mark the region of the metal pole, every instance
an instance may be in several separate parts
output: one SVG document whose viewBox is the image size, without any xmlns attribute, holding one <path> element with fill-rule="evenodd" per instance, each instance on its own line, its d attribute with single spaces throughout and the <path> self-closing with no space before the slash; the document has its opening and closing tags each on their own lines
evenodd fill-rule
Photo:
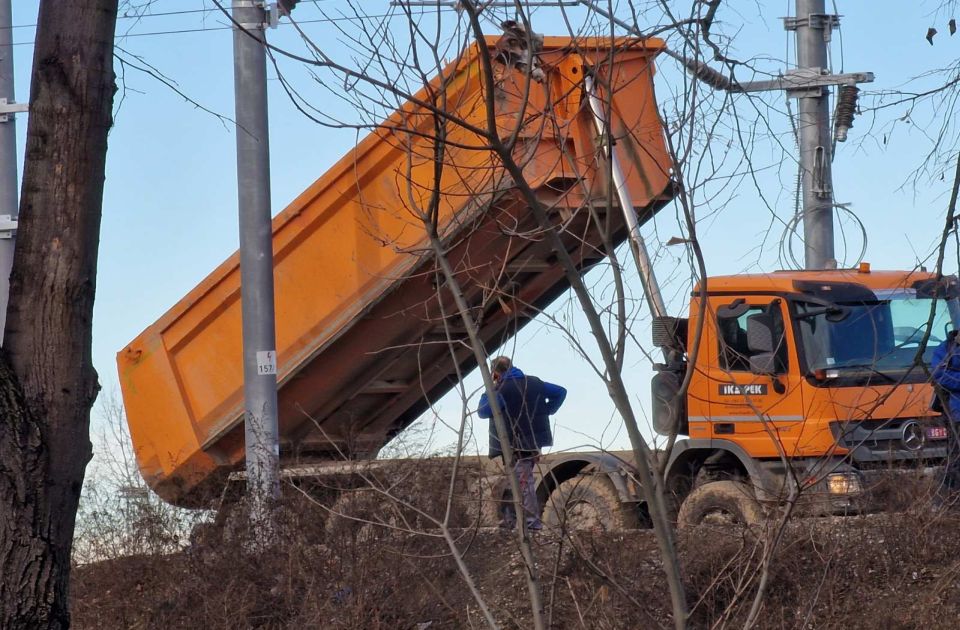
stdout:
<svg viewBox="0 0 960 630">
<path fill-rule="evenodd" d="M 800 143 L 800 163 L 802 171 L 803 225 L 805 251 L 805 268 L 820 269 L 835 265 L 834 240 L 832 175 L 831 169 L 832 155 L 830 124 L 829 93 L 827 87 L 814 87 L 799 95 L 798 120 Z M 828 64 L 827 45 L 836 17 L 825 13 L 825 0 L 796 0 L 796 17 L 792 24 L 796 32 L 798 68 L 826 72 Z"/>
<path fill-rule="evenodd" d="M 612 178 L 628 230 L 630 245 L 641 280 L 644 292 L 654 317 L 665 317 L 667 313 L 650 258 L 640 228 L 634 205 L 612 140 L 607 141 L 609 131 L 604 115 L 603 105 L 596 93 L 594 78 L 588 75 L 585 78 L 585 85 L 597 132 L 611 165 Z"/>
<path fill-rule="evenodd" d="M 15 117 L 12 111 L 8 113 L 0 112 L 0 222 L 4 223 L 7 229 L 0 229 L 0 342 L 2 342 L 9 295 L 9 283 L 14 254 L 14 232 L 11 228 L 18 215 L 18 173 Z M 0 0 L 0 104 L 9 105 L 15 103 L 11 0 Z"/>
<path fill-rule="evenodd" d="M 242 307 L 247 495 L 254 525 L 266 523 L 270 501 L 279 498 L 279 452 L 272 232 L 271 217 L 265 38 L 266 15 L 262 3 L 249 0 L 233 0 L 236 122 Z"/>
</svg>

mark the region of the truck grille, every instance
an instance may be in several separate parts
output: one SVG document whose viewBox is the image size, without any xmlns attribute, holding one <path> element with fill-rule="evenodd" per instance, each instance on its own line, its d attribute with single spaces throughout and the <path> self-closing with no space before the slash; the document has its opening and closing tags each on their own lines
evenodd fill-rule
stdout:
<svg viewBox="0 0 960 630">
<path fill-rule="evenodd" d="M 942 438 L 944 426 L 942 418 L 894 418 L 882 420 L 875 419 L 858 421 L 833 422 L 830 426 L 838 445 L 851 451 L 850 457 L 857 462 L 879 462 L 904 460 L 940 459 L 946 457 L 947 441 Z"/>
</svg>

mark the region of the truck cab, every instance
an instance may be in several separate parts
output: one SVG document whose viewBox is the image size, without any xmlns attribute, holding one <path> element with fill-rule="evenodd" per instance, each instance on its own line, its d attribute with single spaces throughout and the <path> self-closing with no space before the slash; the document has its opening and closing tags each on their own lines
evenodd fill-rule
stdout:
<svg viewBox="0 0 960 630">
<path fill-rule="evenodd" d="M 863 506 L 873 474 L 885 468 L 910 469 L 944 460 L 947 432 L 942 415 L 931 410 L 930 355 L 960 322 L 957 279 L 924 272 L 871 271 L 868 264 L 854 270 L 805 271 L 714 277 L 694 291 L 688 320 L 672 326 L 681 333 L 668 342 L 683 349 L 699 328 L 698 319 L 703 316 L 702 337 L 685 399 L 677 400 L 687 357 L 663 366 L 654 379 L 654 421 L 657 432 L 667 435 L 673 430 L 689 437 L 678 440 L 667 466 L 668 485 L 676 495 L 681 523 L 700 522 L 718 511 L 747 521 L 760 505 L 797 499 L 817 512 L 835 512 Z"/>
</svg>

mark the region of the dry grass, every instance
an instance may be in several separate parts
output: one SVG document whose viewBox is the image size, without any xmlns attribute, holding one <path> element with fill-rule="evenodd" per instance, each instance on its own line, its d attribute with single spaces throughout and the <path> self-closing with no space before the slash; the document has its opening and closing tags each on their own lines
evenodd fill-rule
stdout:
<svg viewBox="0 0 960 630">
<path fill-rule="evenodd" d="M 445 484 L 430 483 L 423 468 L 390 490 L 414 505 L 396 505 L 383 494 L 365 489 L 343 505 L 368 523 L 331 518 L 329 511 L 292 491 L 282 508 L 276 546 L 256 553 L 240 526 L 225 541 L 212 538 L 174 553 L 144 553 L 85 565 L 74 570 L 73 619 L 77 628 L 412 628 L 485 628 L 477 606 L 437 530 L 416 513 L 418 509 L 433 515 L 443 512 Z M 930 511 L 925 500 L 905 513 L 801 520 L 790 525 L 776 560 L 761 619 L 762 628 L 949 628 L 960 618 L 960 515 Z M 537 536 L 535 547 L 552 628 L 629 629 L 671 626 L 669 600 L 652 532 L 641 530 L 619 534 L 579 534 L 572 538 L 548 532 Z M 679 535 L 684 576 L 694 607 L 691 628 L 742 627 L 753 594 L 763 532 L 705 528 Z M 478 526 L 469 509 L 460 507 L 454 520 L 459 547 L 484 599 L 504 628 L 529 628 L 530 619 L 520 556 L 512 534 Z"/>
</svg>

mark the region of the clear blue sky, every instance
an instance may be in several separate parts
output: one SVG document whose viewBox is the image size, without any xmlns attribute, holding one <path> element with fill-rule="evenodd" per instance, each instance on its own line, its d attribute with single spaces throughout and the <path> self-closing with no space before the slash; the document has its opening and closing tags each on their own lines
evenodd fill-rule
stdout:
<svg viewBox="0 0 960 630">
<path fill-rule="evenodd" d="M 141 71 L 116 64 L 122 79 L 117 97 L 116 124 L 110 135 L 94 328 L 94 361 L 106 391 L 117 387 L 114 355 L 238 247 L 233 129 Z M 939 132 L 936 124 L 923 129 L 933 111 L 925 107 L 907 121 L 892 122 L 907 113 L 904 105 L 858 119 L 847 145 L 841 145 L 834 164 L 836 201 L 848 203 L 868 230 L 867 259 L 877 268 L 911 268 L 934 249 L 941 228 L 952 167 L 943 182 L 935 175 L 912 186 L 911 177 Z M 209 0 L 154 0 L 148 12 L 157 14 L 140 19 L 120 18 L 118 43 L 125 58 L 155 67 L 202 107 L 231 117 L 233 110 L 232 39 L 224 18 Z M 842 52 L 838 36 L 832 49 L 835 70 L 875 72 L 877 79 L 867 91 L 903 89 L 911 78 L 960 58 L 960 37 L 949 38 L 946 24 L 950 16 L 934 13 L 938 3 L 838 2 L 842 20 Z M 516 341 L 514 352 L 519 367 L 570 388 L 568 402 L 557 416 L 557 448 L 628 446 L 601 384 L 558 332 L 533 324 Z M 700 230 L 709 271 L 712 275 L 779 268 L 778 245 L 782 228 L 747 181 L 731 194 L 702 208 Z M 302 117 L 273 79 L 270 98 L 273 209 L 279 211 L 357 141 L 354 132 L 322 127 Z M 723 4 L 718 28 L 736 37 L 731 55 L 742 58 L 763 57 L 762 67 L 776 72 L 794 49 L 779 19 L 793 2 Z M 648 230 L 658 260 L 657 269 L 677 310 L 689 289 L 690 273 L 681 253 L 660 245 L 679 232 L 673 210 L 668 208 Z M 759 182 L 780 221 L 792 216 L 794 169 L 770 143 L 762 140 L 752 154 L 763 169 Z M 350 21 L 318 21 L 347 9 L 339 0 L 301 3 L 294 14 L 305 30 L 341 61 L 350 57 L 337 28 L 352 28 Z M 14 31 L 18 100 L 27 101 L 34 28 L 22 25 Z M 349 118 L 350 112 L 312 84 L 301 68 L 284 61 L 283 68 L 318 106 Z M 644 409 L 648 398 L 649 362 L 635 349 L 629 357 L 629 382 Z M 657 87 L 665 108 L 680 83 L 677 68 L 663 57 Z M 547 34 L 565 34 L 557 9 L 540 9 L 534 13 L 534 29 Z M 765 113 L 778 133 L 789 127 L 782 96 L 771 96 Z M 36 0 L 14 0 L 14 25 L 36 22 Z M 268 33 L 277 45 L 303 49 L 290 25 Z M 456 423 L 459 405 L 446 400 L 437 407 L 444 420 Z M 366 0 L 360 4 L 372 15 L 390 11 L 387 0 Z M 941 31 L 933 47 L 923 37 L 931 24 Z M 650 337 L 644 316 L 634 331 L 643 342 Z M 440 431 L 433 444 L 439 447 L 452 441 L 451 433 Z M 18 125 L 21 148 L 27 120 L 21 115 Z M 853 233 L 849 249 L 859 250 L 860 238 Z M 744 103 L 741 110 L 746 119 L 756 110 Z M 448 10 L 442 17 L 452 23 L 456 16 Z M 932 85 L 933 78 L 906 89 Z M 478 430 L 482 449 L 486 428 Z M 475 374 L 468 386 L 479 387 Z"/>
</svg>

